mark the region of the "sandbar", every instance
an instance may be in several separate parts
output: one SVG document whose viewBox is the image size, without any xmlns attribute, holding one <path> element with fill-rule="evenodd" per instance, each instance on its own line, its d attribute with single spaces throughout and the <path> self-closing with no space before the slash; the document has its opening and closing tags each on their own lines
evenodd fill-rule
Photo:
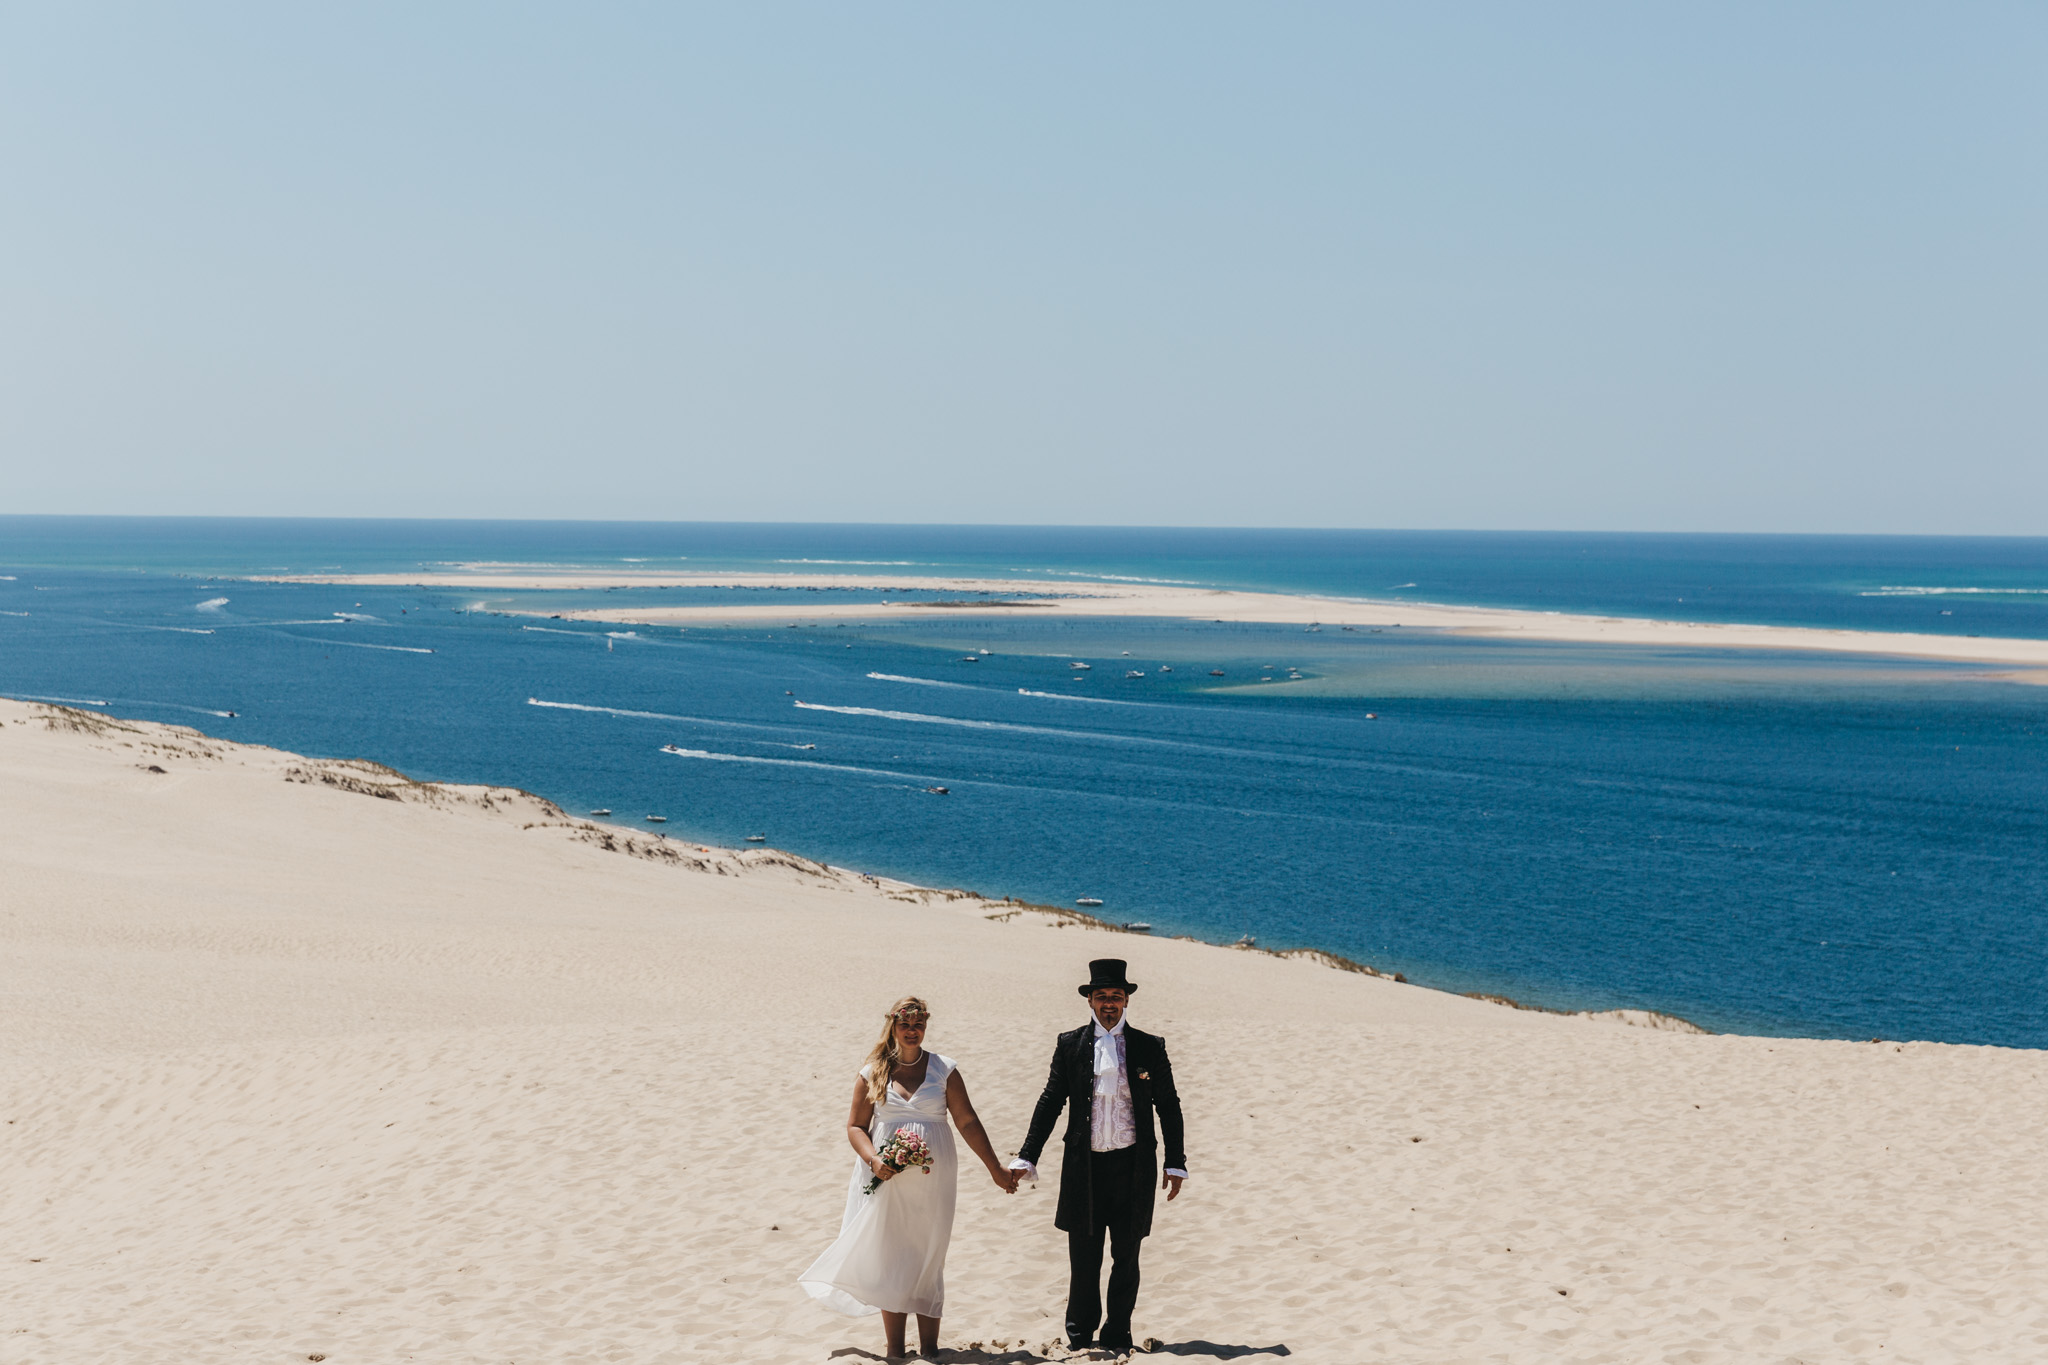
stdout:
<svg viewBox="0 0 2048 1365">
<path fill-rule="evenodd" d="M 747 590 L 746 598 L 729 604 L 651 605 L 643 602 L 534 614 L 613 623 L 670 626 L 816 623 L 913 619 L 947 615 L 1130 617 L 1321 626 L 1327 630 L 1402 628 L 1506 639 L 1740 651 L 1807 651 L 2006 665 L 2048 670 L 2048 640 L 1663 620 L 1367 599 L 1329 598 L 1163 584 L 918 576 L 792 573 L 534 571 L 513 566 L 483 565 L 426 574 L 297 575 L 262 578 L 256 581 L 457 588 L 487 591 L 693 588 Z M 883 590 L 947 593 L 943 601 L 889 600 Z M 787 593 L 789 598 L 764 599 L 763 590 Z M 2021 674 L 2009 681 L 2041 681 L 2040 675 Z"/>
</svg>

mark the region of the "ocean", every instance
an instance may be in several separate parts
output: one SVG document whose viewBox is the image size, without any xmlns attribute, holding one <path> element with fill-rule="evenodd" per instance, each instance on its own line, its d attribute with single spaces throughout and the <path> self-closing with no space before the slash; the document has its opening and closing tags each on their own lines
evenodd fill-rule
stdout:
<svg viewBox="0 0 2048 1365">
<path fill-rule="evenodd" d="M 782 628 L 613 626 L 546 618 L 568 608 L 745 600 L 733 590 L 499 591 L 259 583 L 264 573 L 407 573 L 477 561 L 547 568 L 764 569 L 1141 581 L 1676 619 L 2048 639 L 2048 540 L 940 527 L 0 518 L 0 690 L 319 755 L 373 758 L 424 779 L 511 784 L 639 828 L 654 813 L 670 836 L 734 845 L 750 834 L 809 857 L 908 880 L 1056 904 L 1101 898 L 1100 916 L 1215 941 L 1325 949 L 1442 989 L 1493 993 L 1556 1009 L 1660 1009 L 1720 1031 L 2048 1046 L 2048 690 L 1981 666 L 1867 657 L 1486 640 L 1391 625 L 1379 632 L 1176 621 L 947 618 Z"/>
</svg>

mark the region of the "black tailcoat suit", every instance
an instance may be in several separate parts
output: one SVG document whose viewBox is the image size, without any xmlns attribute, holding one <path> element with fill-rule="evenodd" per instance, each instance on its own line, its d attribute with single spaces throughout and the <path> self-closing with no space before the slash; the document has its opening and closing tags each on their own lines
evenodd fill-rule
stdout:
<svg viewBox="0 0 2048 1365">
<path fill-rule="evenodd" d="M 1095 1024 L 1091 1022 L 1058 1038 L 1044 1091 L 1037 1102 L 1020 1158 L 1036 1166 L 1062 1108 L 1068 1113 L 1055 1226 L 1069 1234 L 1072 1282 L 1066 1323 L 1070 1340 L 1092 1338 L 1101 1312 L 1099 1281 L 1103 1233 L 1110 1235 L 1113 1262 L 1107 1318 L 1102 1321 L 1104 1345 L 1127 1346 L 1138 1281 L 1138 1243 L 1150 1233 L 1160 1172 L 1159 1147 L 1163 1138 L 1166 1169 L 1186 1170 L 1183 1116 L 1164 1040 L 1124 1023 L 1124 1057 L 1135 1130 L 1134 1146 L 1114 1153 L 1092 1151 Z"/>
</svg>

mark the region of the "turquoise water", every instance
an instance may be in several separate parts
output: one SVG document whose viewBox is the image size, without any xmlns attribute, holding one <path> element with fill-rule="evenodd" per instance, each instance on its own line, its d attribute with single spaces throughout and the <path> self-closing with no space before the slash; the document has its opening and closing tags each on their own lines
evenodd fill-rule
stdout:
<svg viewBox="0 0 2048 1365">
<path fill-rule="evenodd" d="M 916 880 L 1058 903 L 1099 895 L 1105 916 L 1213 939 L 1328 948 L 1448 989 L 1495 991 L 1555 1007 L 1654 1007 L 1724 1030 L 2047 1045 L 2048 692 L 1975 665 L 1470 640 L 1414 630 L 1362 632 L 1166 621 L 938 620 L 791 630 L 612 627 L 474 612 L 690 599 L 691 593 L 495 593 L 248 583 L 238 573 L 402 570 L 462 561 L 726 568 L 858 560 L 864 572 L 1098 575 L 1610 613 L 2048 637 L 2048 542 L 2017 541 L 907 528 L 0 519 L 0 692 L 73 701 L 315 754 L 373 757 L 425 778 L 509 783 L 627 823 L 664 813 L 670 834 L 733 843 L 748 834 L 829 861 Z"/>
</svg>

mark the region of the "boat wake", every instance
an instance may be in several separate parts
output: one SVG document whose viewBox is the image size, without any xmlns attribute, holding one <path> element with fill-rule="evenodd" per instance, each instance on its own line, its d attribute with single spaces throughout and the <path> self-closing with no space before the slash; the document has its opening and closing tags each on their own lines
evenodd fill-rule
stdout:
<svg viewBox="0 0 2048 1365">
<path fill-rule="evenodd" d="M 119 628 L 138 629 L 163 632 L 203 635 L 211 635 L 216 632 L 210 628 L 177 627 L 134 622 L 110 621 L 101 621 L 93 623 Z"/>
<path fill-rule="evenodd" d="M 1148 706 L 1152 704 L 1081 695 L 1077 694 L 1040 691 L 1023 688 L 1018 688 L 1018 694 L 1024 696 L 1116 706 Z"/>
<path fill-rule="evenodd" d="M 526 704 L 537 707 L 609 715 L 623 718 L 646 719 L 729 728 L 787 731 L 788 727 L 760 725 L 760 724 L 592 705 L 544 700 L 529 696 Z"/>
<path fill-rule="evenodd" d="M 708 761 L 802 768 L 892 778 L 921 784 L 936 781 L 930 777 L 897 771 L 803 760 L 732 754 L 684 748 L 668 744 L 659 751 L 672 756 Z"/>
<path fill-rule="evenodd" d="M 56 704 L 104 708 L 117 706 L 175 710 L 195 714 L 224 718 L 236 718 L 236 712 L 177 703 L 125 698 L 103 699 L 86 699 L 28 694 L 3 694 L 17 700 L 36 701 Z"/>
<path fill-rule="evenodd" d="M 1858 595 L 1864 597 L 1900 597 L 1966 595 L 2002 595 L 2033 596 L 2048 595 L 2048 588 L 1964 587 L 1934 586 L 1884 586 L 1874 590 L 1861 591 Z"/>
<path fill-rule="evenodd" d="M 1145 743 L 1154 742 L 1142 737 L 1075 731 L 1016 723 L 940 716 L 864 707 L 835 706 L 798 700 L 794 705 L 801 709 L 847 715 L 872 717 L 910 723 L 939 725 L 987 731 L 999 731 L 1077 739 Z"/>
<path fill-rule="evenodd" d="M 436 652 L 432 648 L 388 645 L 329 639 L 314 639 L 307 637 L 300 637 L 286 633 L 280 637 L 304 642 L 320 644 L 324 647 L 333 646 L 421 654 L 432 654 Z"/>
<path fill-rule="evenodd" d="M 870 672 L 865 675 L 868 679 L 941 688 L 981 691 L 986 689 L 978 688 L 971 685 L 954 682 L 926 679 L 900 675 L 891 675 L 878 672 Z"/>
</svg>

